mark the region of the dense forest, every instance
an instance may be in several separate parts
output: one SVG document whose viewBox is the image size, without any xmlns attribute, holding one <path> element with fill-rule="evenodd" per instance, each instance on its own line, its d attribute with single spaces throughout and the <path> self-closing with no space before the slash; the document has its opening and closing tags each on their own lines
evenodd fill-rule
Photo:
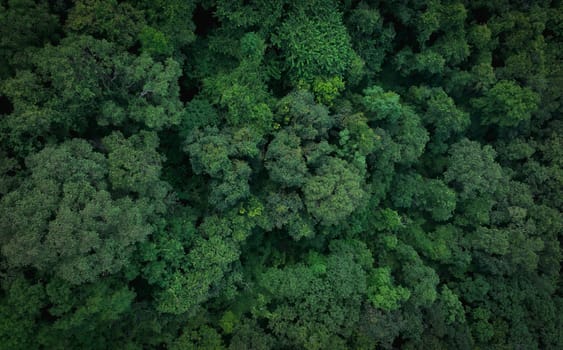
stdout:
<svg viewBox="0 0 563 350">
<path fill-rule="evenodd" d="M 81 0 L 0 0 L 0 349 L 330 349 L 526 349 L 563 349 L 563 286 L 560 274 L 563 222 L 563 2 L 553 0 Z"/>
</svg>

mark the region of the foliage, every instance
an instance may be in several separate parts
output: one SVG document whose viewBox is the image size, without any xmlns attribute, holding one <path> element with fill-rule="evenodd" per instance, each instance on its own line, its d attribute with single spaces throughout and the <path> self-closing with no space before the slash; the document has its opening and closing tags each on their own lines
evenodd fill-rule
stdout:
<svg viewBox="0 0 563 350">
<path fill-rule="evenodd" d="M 562 71 L 563 7 L 559 1 L 361 0 L 139 0 L 0 0 L 0 349 L 562 349 L 561 237 L 563 224 Z"/>
<path fill-rule="evenodd" d="M 327 6 L 321 10 L 317 10 L 318 16 L 313 16 L 307 13 L 296 13 L 283 22 L 280 28 L 279 34 L 275 36 L 274 42 L 282 51 L 294 84 L 301 79 L 310 81 L 317 77 L 336 76 L 343 77 L 350 65 L 354 56 L 354 52 L 351 47 L 349 36 L 342 22 L 341 15 L 330 0 L 319 6 Z"/>
<path fill-rule="evenodd" d="M 522 88 L 513 82 L 505 80 L 501 80 L 493 86 L 490 90 L 486 91 L 485 96 L 474 100 L 474 105 L 482 111 L 483 115 L 483 123 L 487 124 L 496 123 L 502 126 L 514 126 L 523 121 L 531 119 L 531 113 L 535 111 L 539 102 L 539 96 L 529 88 Z"/>
</svg>

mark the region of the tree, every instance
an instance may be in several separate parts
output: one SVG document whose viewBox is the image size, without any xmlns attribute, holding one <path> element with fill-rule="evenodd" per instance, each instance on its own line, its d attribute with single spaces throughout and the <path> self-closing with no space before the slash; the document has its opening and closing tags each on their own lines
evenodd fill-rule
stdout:
<svg viewBox="0 0 563 350">
<path fill-rule="evenodd" d="M 93 284 L 87 284 L 80 286 L 74 286 L 56 278 L 50 281 L 46 288 L 50 303 L 47 311 L 56 320 L 51 324 L 43 325 L 37 337 L 41 346 L 51 348 L 74 347 L 100 349 L 110 346 L 125 346 L 124 332 L 119 325 L 125 321 L 128 312 L 135 297 L 135 293 L 126 286 L 114 279 L 105 279 Z"/>
<path fill-rule="evenodd" d="M 209 174 L 212 178 L 209 196 L 210 204 L 221 211 L 231 208 L 241 200 L 250 196 L 250 190 L 248 183 L 252 170 L 246 161 L 241 160 L 238 158 L 253 158 L 259 155 L 257 145 L 260 141 L 255 134 L 245 128 L 230 130 L 232 134 L 226 132 L 222 133 L 216 128 L 206 128 L 202 130 L 196 129 L 189 133 L 184 149 L 190 156 L 193 171 L 197 174 Z"/>
<path fill-rule="evenodd" d="M 384 61 L 391 51 L 393 46 L 392 42 L 395 37 L 396 33 L 393 26 L 384 23 L 384 19 L 380 12 L 377 8 L 372 8 L 365 2 L 360 2 L 356 8 L 352 10 L 350 15 L 346 20 L 346 24 L 351 37 L 351 42 L 354 49 L 365 62 L 366 66 L 372 75 L 380 72 Z"/>
<path fill-rule="evenodd" d="M 41 275 L 58 277 L 73 284 L 96 281 L 101 274 L 114 274 L 122 270 L 130 263 L 129 259 L 135 248 L 135 243 L 143 241 L 152 231 L 151 223 L 165 208 L 164 198 L 167 186 L 158 179 L 159 160 L 158 156 L 151 165 L 145 159 L 133 164 L 144 169 L 154 167 L 155 175 L 137 174 L 134 183 L 108 183 L 107 179 L 115 175 L 112 168 L 117 150 L 109 153 L 109 159 L 97 152 L 84 140 L 75 139 L 56 146 L 48 147 L 27 159 L 27 167 L 32 175 L 16 189 L 5 195 L 1 200 L 2 253 L 10 269 L 35 268 Z M 156 193 L 149 197 L 146 192 L 150 190 Z M 118 190 L 132 191 L 119 194 Z M 113 180 L 124 181 L 123 177 Z M 128 154 L 134 154 L 129 147 Z"/>
<path fill-rule="evenodd" d="M 191 133 L 186 141 L 185 151 L 189 153 L 193 170 L 196 174 L 200 174 L 204 172 L 214 177 L 220 177 L 224 171 L 228 168 L 229 162 L 229 144 L 225 136 L 220 134 L 217 128 L 207 128 L 203 130 L 195 130 Z"/>
<path fill-rule="evenodd" d="M 120 124 L 123 120 L 114 120 L 113 117 L 121 115 L 125 111 L 127 117 L 134 121 L 141 123 L 149 129 L 160 130 L 164 128 L 179 124 L 183 106 L 179 99 L 180 90 L 178 84 L 178 80 L 181 75 L 181 69 L 179 63 L 171 58 L 166 59 L 163 63 L 156 61 L 147 54 L 143 54 L 128 65 L 120 68 L 124 69 L 123 73 L 125 78 L 117 93 L 119 97 L 123 92 L 123 87 L 128 87 L 129 102 L 126 108 L 114 107 L 115 103 L 110 101 L 109 105 L 103 105 L 104 118 L 99 124 L 106 122 Z"/>
<path fill-rule="evenodd" d="M 399 147 L 400 155 L 396 162 L 400 163 L 407 164 L 414 162 L 422 153 L 429 139 L 427 130 L 421 125 L 421 119 L 409 105 L 403 105 L 400 101 L 400 97 L 397 93 L 390 91 L 384 91 L 380 86 L 374 86 L 364 90 L 363 106 L 368 111 L 367 115 L 369 120 L 378 121 L 385 130 L 391 135 L 393 140 Z"/>
<path fill-rule="evenodd" d="M 481 121 L 485 124 L 497 124 L 502 127 L 506 127 L 515 126 L 521 122 L 530 120 L 532 114 L 537 108 L 539 101 L 539 95 L 529 88 L 525 87 L 521 87 L 513 81 L 501 80 L 490 89 L 486 91 L 484 96 L 473 100 L 473 105 L 483 113 Z"/>
<path fill-rule="evenodd" d="M 160 154 L 156 150 L 159 145 L 159 140 L 156 133 L 143 131 L 126 139 L 120 132 L 113 133 L 102 140 L 102 144 L 108 152 L 108 177 L 113 191 L 128 194 L 133 193 L 143 197 L 154 198 L 158 202 L 152 203 L 156 207 L 158 212 L 164 212 L 166 209 L 155 205 L 160 201 L 162 201 L 169 189 L 167 185 L 160 181 L 161 168 L 165 158 Z"/>
<path fill-rule="evenodd" d="M 447 220 L 451 217 L 456 206 L 456 195 L 454 191 L 446 186 L 441 180 L 435 179 L 425 179 L 418 174 L 411 174 L 405 173 L 397 176 L 394 181 L 393 190 L 390 198 L 392 199 L 394 205 L 400 208 L 416 208 L 430 213 L 432 218 L 437 221 L 443 221 Z"/>
<path fill-rule="evenodd" d="M 265 167 L 269 170 L 270 178 L 274 181 L 286 186 L 300 186 L 305 182 L 308 171 L 301 146 L 299 137 L 287 131 L 283 130 L 276 134 L 274 140 L 269 144 L 265 160 Z"/>
<path fill-rule="evenodd" d="M 197 4 L 193 1 L 151 1 L 143 0 L 137 4 L 137 7 L 144 10 L 145 17 L 149 25 L 160 30 L 164 35 L 166 40 L 171 42 L 171 46 L 177 51 L 191 43 L 195 40 L 195 25 L 193 22 L 193 12 Z"/>
<path fill-rule="evenodd" d="M 288 193 L 282 190 L 275 192 L 270 192 L 266 193 L 266 207 L 269 213 L 269 218 L 268 220 L 273 227 L 278 228 L 282 228 L 283 226 L 292 225 L 293 222 L 298 221 L 299 214 L 301 214 L 304 206 L 301 197 L 295 192 Z"/>
<path fill-rule="evenodd" d="M 359 169 L 363 171 L 367 170 L 367 157 L 371 154 L 375 152 L 377 146 L 377 142 L 381 137 L 375 133 L 373 129 L 368 126 L 367 119 L 360 113 L 344 117 L 342 123 L 343 130 L 339 132 L 340 141 L 339 139 L 340 148 L 337 152 L 339 156 L 347 160 Z"/>
<path fill-rule="evenodd" d="M 436 152 L 445 151 L 447 146 L 446 141 L 453 136 L 459 135 L 464 132 L 470 123 L 469 114 L 456 106 L 454 100 L 446 94 L 444 90 L 440 88 L 430 88 L 425 85 L 420 87 L 414 87 L 410 89 L 416 101 L 421 105 L 423 112 L 421 115 L 423 123 L 432 133 L 432 151 Z"/>
<path fill-rule="evenodd" d="M 280 118 L 280 124 L 285 125 L 289 125 L 292 131 L 302 140 L 319 140 L 327 137 L 327 133 L 334 123 L 334 119 L 330 116 L 327 107 L 321 104 L 315 103 L 313 94 L 305 90 L 298 90 L 291 93 L 280 100 L 278 104 L 278 118 Z"/>
<path fill-rule="evenodd" d="M 266 47 L 264 40 L 258 35 L 254 33 L 247 33 L 240 41 L 239 47 L 235 54 L 240 61 L 238 67 L 230 71 L 205 79 L 203 92 L 213 102 L 227 111 L 226 119 L 229 124 L 235 126 L 242 126 L 250 124 L 261 130 L 267 130 L 271 127 L 273 115 L 270 106 L 270 97 L 265 84 L 267 77 L 262 66 L 263 58 Z"/>
<path fill-rule="evenodd" d="M 221 337 L 215 329 L 207 325 L 203 325 L 195 329 L 186 328 L 181 336 L 175 340 L 170 349 L 185 349 L 194 350 L 203 348 L 213 350 L 218 350 L 225 349 Z"/>
<path fill-rule="evenodd" d="M 390 268 L 386 267 L 381 267 L 374 270 L 370 276 L 368 282 L 368 299 L 370 300 L 374 307 L 388 311 L 396 310 L 400 307 L 400 303 L 410 297 L 410 292 L 405 288 L 398 286 L 399 287 L 393 285 Z"/>
<path fill-rule="evenodd" d="M 444 180 L 448 183 L 453 183 L 459 195 L 462 200 L 470 199 L 485 195 L 490 195 L 496 192 L 499 187 L 502 176 L 502 171 L 500 167 L 494 160 L 496 153 L 492 147 L 487 145 L 483 147 L 478 143 L 467 139 L 464 139 L 452 145 L 449 151 L 450 157 L 449 166 L 444 175 Z"/>
<path fill-rule="evenodd" d="M 224 178 L 219 182 L 211 182 L 211 189 L 209 201 L 211 205 L 218 209 L 226 209 L 233 206 L 241 200 L 250 196 L 249 179 L 252 171 L 248 164 L 242 161 L 233 161 L 230 169 Z"/>
<path fill-rule="evenodd" d="M 259 283 L 266 293 L 266 305 L 271 304 L 261 314 L 268 322 L 268 328 L 278 337 L 280 344 L 293 347 L 302 347 L 308 349 L 320 349 L 328 346 L 339 349 L 346 348 L 345 340 L 355 329 L 358 321 L 362 297 L 366 292 L 366 271 L 372 263 L 371 255 L 363 243 L 356 241 L 341 241 L 335 240 L 330 243 L 331 254 L 325 257 L 310 253 L 308 264 L 300 264 L 283 268 L 269 268 L 259 278 Z"/>
<path fill-rule="evenodd" d="M 242 3 L 225 0 L 220 0 L 216 2 L 217 9 L 214 13 L 225 26 L 229 28 L 251 28 L 260 27 L 259 32 L 264 35 L 269 35 L 279 23 L 284 13 L 284 9 L 285 1 L 254 0 Z"/>
<path fill-rule="evenodd" d="M 65 24 L 68 31 L 74 33 L 91 35 L 97 38 L 103 38 L 111 42 L 117 43 L 126 47 L 132 46 L 136 40 L 144 23 L 143 13 L 128 3 L 119 3 L 114 0 L 101 0 L 89 1 L 81 0 L 76 3 L 69 12 L 67 20 Z"/>
<path fill-rule="evenodd" d="M 23 276 L 20 275 L 8 280 L 4 279 L 2 285 L 3 296 L 0 300 L 0 314 L 3 315 L 0 325 L 0 334 L 3 340 L 2 348 L 9 349 L 38 349 L 39 345 L 34 335 L 39 328 L 37 322 L 40 316 L 41 308 L 45 306 L 45 291 L 42 285 L 29 283 Z"/>
<path fill-rule="evenodd" d="M 314 176 L 309 179 L 304 185 L 303 189 L 305 206 L 310 214 L 318 221 L 327 225 L 336 224 L 351 214 L 358 206 L 365 197 L 365 193 L 362 188 L 361 178 L 358 171 L 348 166 L 346 162 L 337 158 L 330 157 L 325 160 Z"/>
<path fill-rule="evenodd" d="M 343 77 L 346 71 L 350 66 L 355 54 L 350 43 L 350 38 L 342 21 L 342 17 L 338 10 L 331 1 L 322 1 L 314 11 L 319 15 L 310 15 L 303 12 L 298 12 L 289 17 L 282 23 L 279 33 L 271 41 L 280 48 L 284 56 L 287 69 L 291 75 L 292 86 L 296 86 L 300 80 L 310 82 L 316 77 L 331 77 L 336 76 Z"/>
<path fill-rule="evenodd" d="M 240 323 L 236 328 L 233 337 L 230 342 L 229 349 L 236 350 L 243 350 L 249 348 L 260 350 L 264 350 L 272 348 L 274 346 L 275 342 L 274 338 L 270 335 L 265 333 L 263 329 L 258 326 L 255 321 L 245 320 Z"/>
<path fill-rule="evenodd" d="M 32 55 L 33 70 L 20 70 L 16 76 L 5 81 L 0 87 L 0 91 L 12 101 L 13 111 L 4 118 L 0 124 L 6 144 L 24 157 L 31 151 L 45 144 L 47 139 L 61 140 L 72 134 L 84 136 L 98 127 L 138 124 L 132 127 L 133 131 L 143 128 L 157 130 L 179 124 L 182 113 L 182 104 L 179 99 L 178 79 L 181 73 L 180 65 L 172 59 L 168 59 L 163 63 L 156 61 L 147 54 L 135 57 L 125 52 L 118 52 L 118 46 L 105 40 L 99 40 L 89 36 L 70 36 L 64 38 L 58 46 L 48 45 Z"/>
<path fill-rule="evenodd" d="M 54 39 L 56 31 L 60 30 L 56 16 L 49 11 L 48 4 L 44 2 L 39 3 L 29 0 L 13 0 L 9 1 L 4 1 L 0 6 L 0 77 L 4 79 L 12 76 L 17 69 L 24 69 L 30 65 L 30 58 L 35 50 Z"/>
</svg>

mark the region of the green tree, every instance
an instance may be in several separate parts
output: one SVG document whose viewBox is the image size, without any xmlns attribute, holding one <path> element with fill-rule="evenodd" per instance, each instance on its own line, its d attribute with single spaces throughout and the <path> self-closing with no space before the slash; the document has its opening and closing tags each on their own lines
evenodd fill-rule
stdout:
<svg viewBox="0 0 563 350">
<path fill-rule="evenodd" d="M 142 12 L 134 8 L 131 4 L 124 2 L 120 3 L 115 0 L 82 0 L 76 2 L 69 12 L 67 20 L 65 24 L 68 31 L 74 33 L 91 35 L 97 38 L 103 38 L 116 43 L 129 47 L 133 45 L 143 25 L 144 20 Z"/>
<path fill-rule="evenodd" d="M 501 80 L 490 89 L 485 92 L 484 96 L 473 100 L 474 106 L 480 110 L 482 114 L 482 122 L 485 124 L 497 124 L 504 127 L 516 126 L 520 122 L 530 120 L 532 114 L 537 108 L 539 101 L 539 96 L 529 88 L 525 87 L 521 87 L 513 81 Z"/>
<path fill-rule="evenodd" d="M 463 133 L 470 124 L 469 114 L 456 106 L 454 100 L 449 96 L 445 92 L 442 88 L 430 88 L 425 85 L 420 87 L 414 87 L 410 89 L 415 99 L 421 107 L 423 111 L 421 115 L 423 123 L 431 133 L 431 150 L 435 152 L 445 152 L 447 147 L 446 141 L 452 137 Z"/>
<path fill-rule="evenodd" d="M 163 1 L 165 0 L 151 1 L 144 0 L 137 3 L 136 7 L 143 10 L 148 24 L 153 27 L 159 29 L 164 35 L 165 40 L 169 41 L 174 49 L 178 51 L 182 48 L 191 43 L 196 39 L 194 31 L 196 26 L 193 22 L 193 12 L 196 6 L 196 1 Z"/>
<path fill-rule="evenodd" d="M 102 144 L 108 152 L 108 176 L 112 191 L 128 194 L 134 193 L 143 197 L 154 198 L 156 201 L 152 203 L 158 212 L 164 212 L 165 208 L 156 205 L 163 200 L 169 190 L 168 186 L 164 183 L 160 181 L 161 170 L 162 164 L 165 159 L 157 150 L 159 143 L 158 136 L 153 132 L 145 132 L 143 131 L 126 139 L 120 132 L 113 133 L 102 140 Z"/>
<path fill-rule="evenodd" d="M 331 254 L 326 257 L 310 254 L 308 264 L 299 264 L 281 269 L 273 268 L 266 270 L 259 278 L 259 282 L 266 293 L 266 307 L 261 314 L 268 322 L 268 327 L 278 338 L 280 345 L 309 349 L 336 348 L 346 348 L 345 339 L 351 335 L 357 325 L 362 300 L 366 293 L 366 270 L 372 265 L 372 256 L 363 243 L 356 241 L 341 241 L 335 240 L 330 243 Z"/>
<path fill-rule="evenodd" d="M 179 88 L 177 81 L 181 73 L 180 64 L 169 58 L 163 63 L 154 61 L 149 55 L 133 56 L 125 52 L 119 52 L 118 46 L 104 40 L 99 40 L 89 36 L 67 36 L 58 46 L 47 45 L 32 56 L 33 70 L 20 70 L 16 76 L 3 82 L 0 86 L 0 92 L 8 97 L 14 106 L 13 111 L 1 120 L 0 127 L 6 144 L 24 157 L 33 149 L 45 143 L 47 139 L 62 140 L 71 134 L 85 135 L 98 126 L 105 127 L 109 125 L 120 126 L 138 123 L 141 127 L 159 130 L 165 127 L 179 124 L 182 114 L 182 104 L 179 99 Z"/>
<path fill-rule="evenodd" d="M 110 346 L 123 346 L 125 342 L 119 338 L 119 326 L 125 319 L 135 297 L 135 293 L 127 288 L 127 286 L 112 279 L 105 279 L 94 284 L 88 284 L 81 286 L 73 286 L 58 279 L 52 279 L 46 287 L 50 303 L 48 311 L 52 317 L 56 317 L 56 321 L 51 325 L 44 325 L 37 336 L 42 347 L 56 348 L 75 347 L 98 349 Z M 109 323 L 112 327 L 107 327 Z"/>
<path fill-rule="evenodd" d="M 398 286 L 394 286 L 391 274 L 390 268 L 386 267 L 382 267 L 380 268 L 376 268 L 370 276 L 368 280 L 368 299 L 370 300 L 374 307 L 388 311 L 399 309 L 401 301 L 407 300 L 410 296 L 408 289 Z"/>
<path fill-rule="evenodd" d="M 0 324 L 0 334 L 3 340 L 0 348 L 5 349 L 35 349 L 39 348 L 39 344 L 34 336 L 39 328 L 38 322 L 41 312 L 41 308 L 45 306 L 45 290 L 41 284 L 32 284 L 21 275 L 2 280 L 2 289 L 3 295 L 0 301 L 0 313 L 2 317 Z"/>
<path fill-rule="evenodd" d="M 393 47 L 393 43 L 396 33 L 391 25 L 384 23 L 384 18 L 378 9 L 370 7 L 367 3 L 362 1 L 352 10 L 350 15 L 346 20 L 346 24 L 351 37 L 351 42 L 354 49 L 364 61 L 371 74 L 376 74 L 380 72 L 385 59 L 390 53 Z"/>
<path fill-rule="evenodd" d="M 400 97 L 397 93 L 390 91 L 384 91 L 380 86 L 372 86 L 364 91 L 363 106 L 367 111 L 366 115 L 372 123 L 378 122 L 384 130 L 390 134 L 393 141 L 398 145 L 400 154 L 396 162 L 406 164 L 415 162 L 422 153 L 429 139 L 428 133 L 422 125 L 420 118 L 411 107 L 400 102 Z"/>
<path fill-rule="evenodd" d="M 278 33 L 271 41 L 282 50 L 287 68 L 291 75 L 292 86 L 296 86 L 300 80 L 310 82 L 316 77 L 331 77 L 336 76 L 343 77 L 350 66 L 355 55 L 350 43 L 350 38 L 342 21 L 342 16 L 333 1 L 321 1 L 311 14 L 302 10 L 289 16 L 282 24 Z"/>
<path fill-rule="evenodd" d="M 495 193 L 499 187 L 501 179 L 503 177 L 501 168 L 494 160 L 496 153 L 492 147 L 487 145 L 483 147 L 478 143 L 467 139 L 464 139 L 451 146 L 449 151 L 450 157 L 448 170 L 444 173 L 444 180 L 448 183 L 452 183 L 458 192 L 460 198 L 464 200 Z"/>
<path fill-rule="evenodd" d="M 241 126 L 251 124 L 262 131 L 271 128 L 273 114 L 270 108 L 270 97 L 265 84 L 267 77 L 262 67 L 264 52 L 266 48 L 264 40 L 258 35 L 254 33 L 247 33 L 241 39 L 236 55 L 240 61 L 238 67 L 204 80 L 204 94 L 217 105 L 226 110 L 226 119 L 229 124 L 235 126 Z"/>
<path fill-rule="evenodd" d="M 308 180 L 304 185 L 303 189 L 305 206 L 310 214 L 318 221 L 327 225 L 338 223 L 350 215 L 360 204 L 365 197 L 365 193 L 362 187 L 362 179 L 357 170 L 351 167 L 344 161 L 340 159 L 331 157 L 326 159 L 321 167 L 317 169 L 315 175 Z"/>
<path fill-rule="evenodd" d="M 278 104 L 278 111 L 277 115 L 280 125 L 288 125 L 295 134 L 302 140 L 319 140 L 327 137 L 328 130 L 334 125 L 334 118 L 330 116 L 327 107 L 321 104 L 315 103 L 313 94 L 305 90 L 298 90 L 291 93 L 280 100 Z"/>
<path fill-rule="evenodd" d="M 284 130 L 278 132 L 268 147 L 265 160 L 265 166 L 269 171 L 270 178 L 274 181 L 286 186 L 301 186 L 306 180 L 308 173 L 308 169 L 304 157 L 303 151 L 300 144 L 300 139 L 295 135 Z"/>
<path fill-rule="evenodd" d="M 33 267 L 43 275 L 55 276 L 74 284 L 95 281 L 101 274 L 115 274 L 128 266 L 136 243 L 144 240 L 153 230 L 150 223 L 165 209 L 164 197 L 167 186 L 156 176 L 144 178 L 147 174 L 137 174 L 137 180 L 129 185 L 143 185 L 155 190 L 158 195 L 146 196 L 147 188 L 125 187 L 130 193 L 110 192 L 112 184 L 106 180 L 112 175 L 111 165 L 114 161 L 114 153 L 110 152 L 109 160 L 101 153 L 95 152 L 86 141 L 75 139 L 54 147 L 48 147 L 26 160 L 31 176 L 16 189 L 3 197 L 1 201 L 2 253 L 10 269 Z M 145 159 L 137 165 L 144 169 L 151 166 L 158 168 L 158 163 L 150 165 Z"/>
<path fill-rule="evenodd" d="M 30 0 L 12 0 L 10 1 L 3 1 L 0 6 L 0 78 L 4 79 L 14 74 L 17 69 L 24 69 L 29 66 L 33 52 L 47 43 L 56 38 L 55 34 L 59 28 L 57 16 L 50 11 L 47 2 L 38 2 Z"/>
</svg>

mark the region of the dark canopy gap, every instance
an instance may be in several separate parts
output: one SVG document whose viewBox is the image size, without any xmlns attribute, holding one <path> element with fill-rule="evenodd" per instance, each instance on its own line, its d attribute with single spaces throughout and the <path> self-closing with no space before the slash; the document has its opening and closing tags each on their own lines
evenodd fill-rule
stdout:
<svg viewBox="0 0 563 350">
<path fill-rule="evenodd" d="M 187 77 L 185 73 L 179 78 L 180 96 L 180 100 L 184 103 L 191 101 L 200 91 L 200 87 L 194 82 Z"/>
<path fill-rule="evenodd" d="M 12 113 L 14 108 L 14 107 L 11 101 L 5 96 L 0 95 L 0 115 L 7 115 Z"/>
<path fill-rule="evenodd" d="M 199 37 L 203 37 L 207 36 L 212 29 L 219 26 L 219 21 L 214 16 L 216 9 L 215 7 L 211 7 L 206 9 L 200 4 L 198 4 L 195 9 L 193 13 L 193 21 L 196 27 L 195 34 Z"/>
<path fill-rule="evenodd" d="M 488 9 L 487 9 L 483 7 L 479 7 L 479 8 L 472 9 L 472 11 L 471 12 L 475 20 L 478 24 L 486 24 L 488 21 L 490 17 L 490 13 L 489 13 Z"/>
</svg>

